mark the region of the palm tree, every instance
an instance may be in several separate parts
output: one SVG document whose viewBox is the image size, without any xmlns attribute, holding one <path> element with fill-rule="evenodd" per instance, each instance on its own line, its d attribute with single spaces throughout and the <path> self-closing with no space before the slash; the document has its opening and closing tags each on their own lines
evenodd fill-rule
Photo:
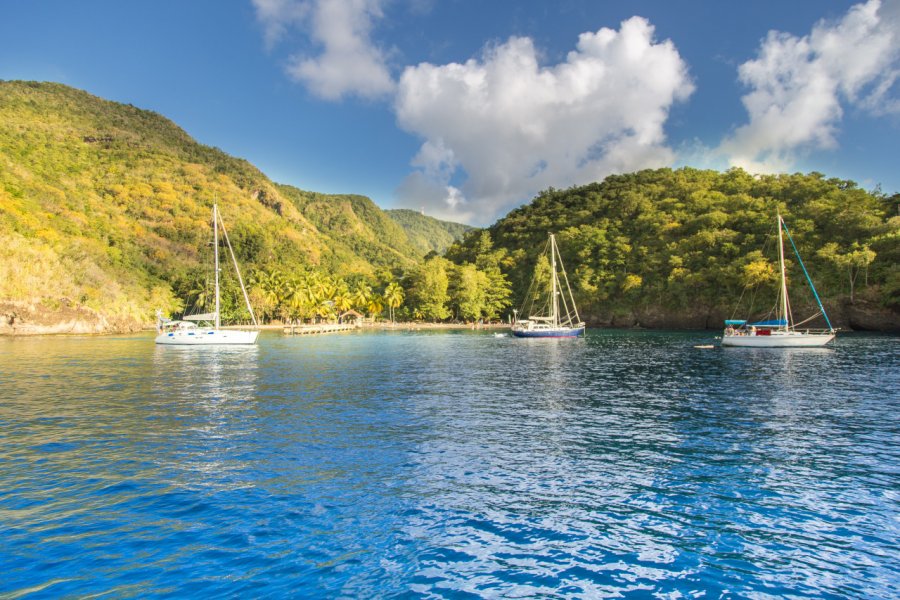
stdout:
<svg viewBox="0 0 900 600">
<path fill-rule="evenodd" d="M 288 302 L 282 307 L 281 312 L 283 316 L 288 322 L 292 324 L 303 318 L 304 314 L 304 310 L 301 303 Z"/>
<path fill-rule="evenodd" d="M 333 299 L 337 287 L 330 276 L 323 276 L 317 273 L 316 272 L 313 282 L 313 286 L 315 290 L 316 298 L 321 301 L 329 301 Z"/>
<path fill-rule="evenodd" d="M 334 288 L 336 288 L 332 299 L 334 303 L 335 310 L 340 314 L 349 310 L 353 307 L 353 301 L 347 285 L 343 280 L 339 280 Z"/>
<path fill-rule="evenodd" d="M 210 297 L 208 286 L 208 282 L 202 281 L 196 281 L 187 294 L 189 305 L 202 312 L 205 310 Z"/>
<path fill-rule="evenodd" d="M 313 309 L 314 314 L 319 317 L 324 318 L 328 317 L 330 320 L 334 315 L 334 303 L 332 300 L 324 299 L 320 299 L 314 304 Z"/>
<path fill-rule="evenodd" d="M 251 294 L 254 298 L 263 308 L 264 317 L 271 316 L 280 310 L 288 292 L 288 282 L 281 272 L 276 269 L 270 271 L 256 270 L 250 278 Z"/>
<path fill-rule="evenodd" d="M 384 309 L 384 300 L 381 296 L 376 294 L 372 294 L 369 299 L 367 304 L 367 308 L 374 320 L 375 315 L 380 314 Z"/>
<path fill-rule="evenodd" d="M 368 306 L 369 300 L 372 295 L 372 288 L 368 285 L 364 283 L 360 283 L 352 294 L 351 299 L 355 307 L 364 312 Z"/>
<path fill-rule="evenodd" d="M 318 314 L 317 309 L 320 302 L 319 291 L 319 282 L 320 276 L 314 272 L 307 272 L 299 279 L 299 292 L 302 296 L 304 300 L 307 315 L 312 316 Z"/>
<path fill-rule="evenodd" d="M 310 304 L 311 304 L 307 286 L 305 282 L 302 278 L 292 280 L 287 282 L 284 300 L 281 304 L 280 311 L 284 317 L 288 318 L 292 322 L 298 319 L 305 318 L 309 313 Z"/>
<path fill-rule="evenodd" d="M 404 294 L 403 290 L 397 282 L 391 282 L 386 288 L 384 294 L 384 300 L 390 309 L 390 315 L 391 323 L 394 324 L 394 309 L 399 307 L 402 303 L 404 299 Z"/>
</svg>

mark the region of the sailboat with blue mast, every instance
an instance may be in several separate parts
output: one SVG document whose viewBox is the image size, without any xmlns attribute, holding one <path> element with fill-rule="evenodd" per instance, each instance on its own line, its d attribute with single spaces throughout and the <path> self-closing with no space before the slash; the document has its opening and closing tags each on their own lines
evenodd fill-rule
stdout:
<svg viewBox="0 0 900 600">
<path fill-rule="evenodd" d="M 835 338 L 836 330 L 832 325 L 782 216 L 778 213 L 777 218 L 780 276 L 781 283 L 775 309 L 775 318 L 754 322 L 732 319 L 724 321 L 726 326 L 721 345 L 735 347 L 823 347 Z M 787 291 L 784 252 L 784 238 L 786 234 L 819 309 L 819 312 L 799 323 L 794 322 Z M 824 319 L 827 329 L 803 329 L 802 326 L 821 315 Z"/>
</svg>

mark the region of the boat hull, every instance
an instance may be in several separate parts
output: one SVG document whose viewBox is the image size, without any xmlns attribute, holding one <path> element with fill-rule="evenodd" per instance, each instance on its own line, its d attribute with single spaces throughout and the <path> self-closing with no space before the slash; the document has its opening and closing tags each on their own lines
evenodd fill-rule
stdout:
<svg viewBox="0 0 900 600">
<path fill-rule="evenodd" d="M 748 347 L 771 348 L 804 347 L 823 347 L 835 338 L 834 333 L 821 334 L 789 333 L 780 335 L 746 336 L 724 335 L 720 344 L 724 347 Z"/>
<path fill-rule="evenodd" d="M 166 345 L 191 345 L 198 346 L 221 345 L 248 345 L 256 343 L 260 331 L 199 329 L 194 330 L 166 332 L 158 335 L 155 339 L 155 344 Z"/>
<path fill-rule="evenodd" d="M 572 338 L 584 336 L 585 330 L 584 326 L 579 328 L 562 328 L 539 330 L 521 330 L 513 329 L 512 332 L 514 336 L 522 338 Z"/>
</svg>

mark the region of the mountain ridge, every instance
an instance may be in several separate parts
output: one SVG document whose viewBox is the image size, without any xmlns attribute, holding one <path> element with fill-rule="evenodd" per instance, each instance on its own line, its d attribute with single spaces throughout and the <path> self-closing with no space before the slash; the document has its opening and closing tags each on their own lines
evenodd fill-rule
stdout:
<svg viewBox="0 0 900 600">
<path fill-rule="evenodd" d="M 168 118 L 154 112 L 110 101 L 62 84 L 0 81 L 0 301 L 52 305 L 64 302 L 95 312 L 115 329 L 133 329 L 150 322 L 154 309 L 172 310 L 180 304 L 174 289 L 200 267 L 210 230 L 209 216 L 213 202 L 218 202 L 246 272 L 265 267 L 289 271 L 318 269 L 344 276 L 372 278 L 409 267 L 424 256 L 391 219 L 369 199 L 361 196 L 320 194 L 273 182 L 249 162 L 198 142 Z M 355 223 L 353 229 L 342 229 L 344 221 Z"/>
<path fill-rule="evenodd" d="M 771 265 L 758 251 L 778 209 L 785 215 L 835 322 L 854 328 L 900 330 L 900 196 L 863 191 L 853 182 L 812 174 L 753 176 L 741 170 L 655 169 L 607 177 L 604 181 L 562 190 L 549 189 L 484 230 L 440 221 L 406 209 L 382 210 L 367 197 L 353 194 L 322 194 L 274 182 L 247 161 L 195 141 L 176 124 L 158 113 L 106 100 L 61 84 L 0 81 L 0 333 L 72 331 L 96 332 L 133 330 L 147 324 L 156 308 L 175 312 L 208 270 L 211 206 L 217 201 L 245 274 L 262 272 L 271 279 L 314 272 L 338 276 L 356 290 L 404 281 L 408 302 L 404 314 L 498 318 L 511 289 L 521 299 L 537 250 L 549 231 L 555 231 L 585 317 L 594 325 L 705 328 L 731 315 L 733 298 L 748 279 L 770 286 Z M 448 236 L 455 238 L 443 258 L 438 257 Z M 413 290 L 416 282 L 443 288 Z M 288 306 L 286 296 L 270 306 Z"/>
<path fill-rule="evenodd" d="M 410 238 L 411 243 L 423 254 L 431 252 L 442 254 L 456 241 L 477 228 L 471 226 L 438 219 L 410 209 L 387 209 L 383 212 L 405 229 Z"/>
</svg>

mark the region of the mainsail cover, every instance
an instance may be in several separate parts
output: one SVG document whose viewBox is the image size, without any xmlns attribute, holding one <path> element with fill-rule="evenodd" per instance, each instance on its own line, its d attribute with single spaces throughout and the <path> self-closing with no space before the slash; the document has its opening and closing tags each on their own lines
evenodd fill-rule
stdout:
<svg viewBox="0 0 900 600">
<path fill-rule="evenodd" d="M 751 323 L 752 326 L 763 327 L 783 327 L 787 326 L 787 320 L 783 319 L 775 319 L 773 320 L 768 320 Z"/>
</svg>

